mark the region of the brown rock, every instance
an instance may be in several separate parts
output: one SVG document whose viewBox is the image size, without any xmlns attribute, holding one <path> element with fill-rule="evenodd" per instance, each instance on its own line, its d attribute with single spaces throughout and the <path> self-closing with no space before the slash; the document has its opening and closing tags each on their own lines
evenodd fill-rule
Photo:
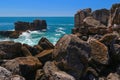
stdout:
<svg viewBox="0 0 120 80">
<path fill-rule="evenodd" d="M 23 44 L 23 46 L 25 46 L 30 52 L 34 57 L 35 53 L 36 55 L 37 53 L 34 47 L 31 46 L 27 44 Z"/>
<path fill-rule="evenodd" d="M 32 56 L 31 52 L 24 46 L 23 45 L 21 49 L 22 51 L 22 52 L 25 57 L 30 56 Z"/>
<path fill-rule="evenodd" d="M 47 61 L 51 61 L 52 59 L 52 55 L 53 49 L 49 49 L 51 50 L 45 50 L 40 53 L 34 56 L 37 57 L 43 64 Z"/>
<path fill-rule="evenodd" d="M 90 27 L 94 27 L 105 28 L 106 26 L 101 23 L 99 22 L 101 21 L 96 20 L 92 17 L 86 17 L 84 20 L 84 22 L 85 26 Z"/>
<path fill-rule="evenodd" d="M 45 75 L 43 70 L 42 69 L 38 69 L 36 73 L 36 77 L 35 80 L 47 80 L 47 77 Z"/>
<path fill-rule="evenodd" d="M 25 22 L 23 22 L 19 21 L 15 23 L 15 31 L 22 31 L 33 30 L 31 31 L 36 30 L 40 30 L 47 29 L 47 25 L 45 20 L 34 20 L 33 23 Z"/>
<path fill-rule="evenodd" d="M 103 35 L 104 36 L 100 39 L 99 40 L 99 41 L 107 45 L 112 44 L 116 43 L 115 42 L 115 39 L 116 41 L 119 36 L 119 34 L 117 33 L 110 33 Z"/>
<path fill-rule="evenodd" d="M 21 76 L 17 75 L 13 75 L 11 76 L 4 80 L 25 80 L 25 78 Z"/>
<path fill-rule="evenodd" d="M 0 35 L 4 37 L 17 38 L 18 38 L 21 33 L 20 31 L 0 31 Z"/>
<path fill-rule="evenodd" d="M 108 59 L 109 61 L 108 54 L 108 50 L 106 46 L 102 43 L 97 40 L 90 38 L 89 37 L 88 42 L 91 48 L 91 58 L 98 63 L 103 64 L 108 64 Z"/>
<path fill-rule="evenodd" d="M 99 9 L 101 10 L 96 10 L 92 12 L 92 16 L 97 20 L 101 22 L 103 24 L 107 26 L 109 17 L 109 10 L 105 9 Z"/>
<path fill-rule="evenodd" d="M 5 80 L 5 78 L 7 78 L 11 76 L 13 74 L 11 72 L 4 68 L 0 66 L 0 80 Z"/>
<path fill-rule="evenodd" d="M 119 25 L 120 23 L 120 3 L 116 4 L 113 4 L 110 10 L 110 14 L 109 25 L 114 25 L 115 24 Z"/>
<path fill-rule="evenodd" d="M 53 52 L 53 57 L 56 61 L 58 66 L 64 70 L 68 73 L 75 77 L 77 79 L 75 80 L 79 80 L 81 76 L 82 74 L 83 76 L 84 70 L 85 70 L 87 66 L 87 62 L 89 57 L 90 49 L 89 45 L 85 42 L 79 39 L 77 36 L 73 35 L 66 35 L 62 37 L 57 43 Z"/>
<path fill-rule="evenodd" d="M 83 26 L 83 21 L 88 15 L 89 17 L 91 13 L 91 9 L 89 7 L 88 9 L 84 9 L 79 11 L 75 14 L 75 27 L 79 27 Z"/>
<path fill-rule="evenodd" d="M 7 62 L 2 64 L 2 67 L 3 65 L 6 69 L 10 70 L 13 74 L 17 74 L 22 76 L 26 78 L 26 80 L 34 80 L 35 78 L 35 74 L 37 69 L 41 67 L 42 65 L 37 58 L 30 56 L 28 57 L 19 57 L 12 60 L 8 60 Z"/>
<path fill-rule="evenodd" d="M 115 73 L 111 73 L 107 76 L 107 80 L 120 80 L 120 75 L 119 75 Z"/>
<path fill-rule="evenodd" d="M 48 39 L 43 37 L 43 39 L 42 37 L 38 43 L 38 45 L 40 45 L 44 50 L 49 49 L 53 49 L 54 47 L 54 46 L 51 42 L 50 43 Z"/>
<path fill-rule="evenodd" d="M 44 71 L 46 76 L 48 79 L 46 80 L 75 80 L 74 77 L 73 77 L 65 72 L 59 70 L 54 63 L 55 62 L 46 62 L 46 63 L 43 68 Z"/>
<path fill-rule="evenodd" d="M 21 49 L 22 45 L 21 43 L 16 43 L 12 41 L 2 41 L 4 42 L 0 42 L 0 51 L 2 51 L 1 55 L 3 59 L 11 59 L 22 56 L 21 51 L 22 53 Z"/>
</svg>

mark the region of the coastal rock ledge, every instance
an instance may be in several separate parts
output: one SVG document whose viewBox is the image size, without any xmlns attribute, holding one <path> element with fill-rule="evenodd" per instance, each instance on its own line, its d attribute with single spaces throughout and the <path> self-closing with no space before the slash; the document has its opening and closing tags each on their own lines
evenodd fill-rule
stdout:
<svg viewBox="0 0 120 80">
<path fill-rule="evenodd" d="M 39 30 L 43 31 L 42 30 L 46 31 L 45 30 L 47 29 L 47 25 L 46 20 L 34 20 L 34 21 L 30 23 L 31 22 L 25 22 L 19 21 L 14 23 L 15 27 L 15 31 L 0 31 L 0 36 L 14 38 L 18 38 L 21 33 L 27 31 L 28 30 L 32 31 Z"/>
</svg>

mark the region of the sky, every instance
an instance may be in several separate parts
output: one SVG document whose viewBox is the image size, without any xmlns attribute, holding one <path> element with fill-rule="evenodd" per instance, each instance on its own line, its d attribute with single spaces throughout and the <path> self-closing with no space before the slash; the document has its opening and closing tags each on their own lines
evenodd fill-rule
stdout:
<svg viewBox="0 0 120 80">
<path fill-rule="evenodd" d="M 120 3 L 120 0 L 0 0 L 0 16 L 2 17 L 7 16 L 5 17 L 14 16 L 35 16 L 39 17 L 38 16 L 42 17 L 49 16 L 74 16 L 74 15 L 78 10 L 88 8 L 92 8 L 92 10 L 100 9 L 105 8 L 110 9 L 111 5 L 115 3 Z"/>
</svg>

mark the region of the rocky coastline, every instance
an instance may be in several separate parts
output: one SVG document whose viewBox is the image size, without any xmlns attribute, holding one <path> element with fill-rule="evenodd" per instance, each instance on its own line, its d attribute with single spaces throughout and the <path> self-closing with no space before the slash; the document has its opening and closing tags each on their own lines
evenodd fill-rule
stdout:
<svg viewBox="0 0 120 80">
<path fill-rule="evenodd" d="M 75 26 L 72 30 L 72 34 L 68 35 L 65 35 L 61 38 L 59 40 L 56 44 L 57 45 L 53 45 L 49 40 L 44 37 L 40 39 L 37 45 L 31 46 L 27 44 L 23 44 L 11 41 L 4 41 L 0 42 L 0 80 L 120 80 L 120 3 L 116 4 L 113 4 L 110 10 L 104 9 L 97 10 L 92 12 L 92 9 L 89 8 L 78 11 L 75 15 Z M 36 20 L 31 23 L 25 22 L 19 22 L 15 23 L 15 31 L 0 31 L 1 35 L 13 38 L 17 38 L 22 32 L 29 30 L 38 30 L 47 29 L 47 25 L 45 21 L 37 20 Z"/>
<path fill-rule="evenodd" d="M 31 22 L 25 22 L 19 21 L 14 23 L 15 27 L 14 26 L 15 30 L 13 31 L 0 31 L 0 36 L 2 36 L 12 38 L 18 38 L 22 33 L 23 32 L 30 30 L 31 31 L 40 30 L 40 31 L 48 29 L 47 28 L 47 24 L 45 20 L 34 20 L 34 21 L 30 23 Z"/>
</svg>

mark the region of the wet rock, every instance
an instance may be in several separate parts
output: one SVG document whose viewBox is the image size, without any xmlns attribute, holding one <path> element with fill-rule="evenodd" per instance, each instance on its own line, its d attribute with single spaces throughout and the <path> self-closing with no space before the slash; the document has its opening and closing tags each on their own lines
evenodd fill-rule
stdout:
<svg viewBox="0 0 120 80">
<path fill-rule="evenodd" d="M 47 61 L 51 61 L 52 59 L 52 55 L 53 49 L 49 49 L 51 50 L 45 50 L 40 53 L 34 56 L 37 57 L 43 64 Z"/>
<path fill-rule="evenodd" d="M 86 8 L 88 9 L 84 9 L 79 11 L 75 14 L 75 27 L 79 27 L 83 26 L 84 22 L 83 24 L 83 20 L 88 16 L 90 16 L 92 10 L 90 8 Z"/>
<path fill-rule="evenodd" d="M 35 74 L 37 69 L 41 67 L 42 65 L 38 59 L 34 57 L 30 56 L 28 57 L 20 57 L 10 60 L 9 59 L 6 63 L 2 64 L 2 66 L 9 70 L 14 74 L 17 74 L 22 76 L 26 78 L 26 80 L 34 80 L 35 78 Z"/>
<path fill-rule="evenodd" d="M 50 42 L 49 41 L 49 40 L 43 37 L 42 37 L 38 43 L 38 45 L 40 45 L 44 50 L 49 49 L 53 49 L 54 47 L 54 45 Z"/>
<path fill-rule="evenodd" d="M 90 56 L 91 54 L 91 59 L 92 59 L 98 63 L 103 64 L 108 64 L 109 59 L 108 54 L 108 50 L 106 46 L 102 43 L 95 39 L 91 38 L 90 39 L 89 37 L 88 42 L 91 48 L 91 52 Z"/>
<path fill-rule="evenodd" d="M 55 62 L 46 62 L 46 63 L 43 68 L 44 71 L 46 76 L 48 79 L 46 80 L 75 80 L 75 78 L 65 72 L 59 70 L 54 63 Z"/>
<path fill-rule="evenodd" d="M 73 35 L 66 35 L 62 37 L 57 43 L 53 52 L 53 57 L 56 61 L 58 66 L 59 66 L 60 69 L 64 70 L 68 73 L 75 77 L 77 79 L 75 80 L 79 80 L 82 75 L 83 75 L 84 71 L 86 68 L 88 64 L 87 64 L 90 52 L 90 48 L 88 44 L 88 43 L 85 42 L 79 39 L 77 36 Z"/>
<path fill-rule="evenodd" d="M 107 80 L 120 80 L 120 75 L 119 75 L 115 73 L 111 73 L 107 76 Z"/>
<path fill-rule="evenodd" d="M 13 38 L 18 38 L 21 33 L 20 31 L 0 31 L 0 36 Z"/>
<path fill-rule="evenodd" d="M 17 43 L 12 41 L 2 41 L 4 42 L 0 42 L 0 49 L 1 53 L 0 53 L 3 59 L 11 59 L 22 56 L 21 51 L 22 44 L 21 43 Z"/>
<path fill-rule="evenodd" d="M 27 22 L 23 22 L 19 21 L 15 23 L 15 31 L 22 31 L 33 30 L 31 31 L 36 30 L 40 30 L 47 29 L 47 24 L 45 20 L 35 20 L 31 23 Z"/>
<path fill-rule="evenodd" d="M 108 24 L 109 14 L 109 10 L 105 9 L 99 9 L 101 10 L 96 10 L 92 12 L 92 16 L 97 20 L 101 22 L 103 24 L 107 26 Z"/>
</svg>

